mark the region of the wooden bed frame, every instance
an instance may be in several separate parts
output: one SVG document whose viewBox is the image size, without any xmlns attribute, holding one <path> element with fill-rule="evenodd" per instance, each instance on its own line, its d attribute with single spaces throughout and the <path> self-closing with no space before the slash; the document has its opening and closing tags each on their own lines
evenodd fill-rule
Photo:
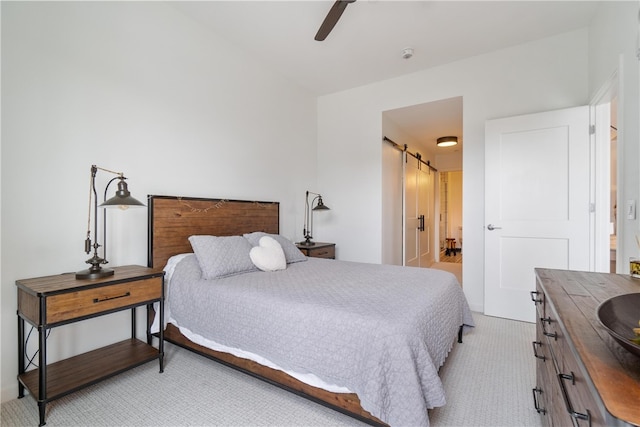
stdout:
<svg viewBox="0 0 640 427">
<path fill-rule="evenodd" d="M 150 195 L 148 199 L 148 267 L 162 269 L 170 257 L 177 254 L 192 252 L 188 237 L 192 235 L 215 235 L 220 236 L 239 235 L 256 231 L 262 231 L 275 234 L 279 233 L 279 202 L 255 202 L 232 200 Z M 200 354 L 309 399 L 372 425 L 387 425 L 362 408 L 358 396 L 353 393 L 334 393 L 308 385 L 280 371 L 263 366 L 253 361 L 237 357 L 230 354 L 212 350 L 194 343 L 184 337 L 174 325 L 169 324 L 164 333 L 165 340 Z"/>
</svg>

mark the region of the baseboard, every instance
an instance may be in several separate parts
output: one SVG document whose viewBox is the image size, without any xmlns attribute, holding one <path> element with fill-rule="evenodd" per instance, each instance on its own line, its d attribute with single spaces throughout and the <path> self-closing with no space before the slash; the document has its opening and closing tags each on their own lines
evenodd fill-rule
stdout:
<svg viewBox="0 0 640 427">
<path fill-rule="evenodd" d="M 18 388 L 17 379 L 15 379 L 13 385 L 7 386 L 2 388 L 0 392 L 0 400 L 2 403 L 18 398 Z M 29 393 L 25 388 L 25 396 Z"/>
<path fill-rule="evenodd" d="M 476 312 L 482 314 L 484 314 L 484 306 L 481 304 L 471 304 L 470 302 L 469 307 L 472 312 Z"/>
</svg>

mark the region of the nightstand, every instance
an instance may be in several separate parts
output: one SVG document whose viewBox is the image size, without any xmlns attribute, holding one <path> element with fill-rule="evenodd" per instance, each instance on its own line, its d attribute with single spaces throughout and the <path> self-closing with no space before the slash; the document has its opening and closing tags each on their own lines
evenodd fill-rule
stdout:
<svg viewBox="0 0 640 427">
<path fill-rule="evenodd" d="M 335 243 L 331 243 L 315 242 L 315 245 L 306 245 L 298 243 L 296 245 L 301 251 L 303 254 L 309 257 L 313 257 L 335 259 Z"/>
<path fill-rule="evenodd" d="M 163 325 L 164 307 L 164 272 L 140 266 L 114 267 L 114 275 L 94 280 L 77 280 L 74 273 L 70 273 L 15 281 L 18 288 L 18 340 L 19 362 L 18 372 L 19 398 L 24 397 L 24 388 L 28 389 L 38 402 L 40 426 L 44 425 L 46 404 L 51 401 L 150 361 L 158 359 L 161 373 L 164 367 L 163 332 L 161 327 L 158 348 L 151 346 L 152 336 L 149 329 L 152 303 L 159 302 L 159 324 Z M 120 311 L 131 309 L 131 338 L 111 345 L 47 365 L 47 335 L 52 328 Z M 38 368 L 26 372 L 25 321 L 38 330 Z M 136 338 L 136 307 L 147 305 L 147 343 Z"/>
</svg>

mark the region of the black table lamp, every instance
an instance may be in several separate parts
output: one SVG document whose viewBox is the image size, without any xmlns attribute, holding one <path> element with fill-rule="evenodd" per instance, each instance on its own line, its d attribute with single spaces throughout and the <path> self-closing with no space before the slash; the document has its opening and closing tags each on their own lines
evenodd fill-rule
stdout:
<svg viewBox="0 0 640 427">
<path fill-rule="evenodd" d="M 111 207 L 118 207 L 125 210 L 129 207 L 142 207 L 146 205 L 131 196 L 123 173 L 109 170 L 92 165 L 91 172 L 89 198 L 89 209 L 87 229 L 87 237 L 85 241 L 85 251 L 88 255 L 93 247 L 94 252 L 93 257 L 85 261 L 92 266 L 85 270 L 76 273 L 76 279 L 95 279 L 109 276 L 114 274 L 114 270 L 110 269 L 102 268 L 101 264 L 107 264 L 106 255 L 106 209 L 103 209 L 103 237 L 104 245 L 99 245 L 98 240 L 98 207 L 108 208 Z M 98 170 L 118 175 L 111 179 L 106 185 L 104 193 L 104 202 L 98 206 L 95 179 Z M 118 189 L 114 197 L 106 200 L 108 189 L 111 183 L 118 179 Z M 91 236 L 91 214 L 92 208 L 94 215 L 94 242 L 92 245 Z M 103 246 L 103 258 L 98 255 L 98 248 Z"/>
<path fill-rule="evenodd" d="M 321 194 L 306 191 L 305 210 L 304 226 L 303 233 L 305 240 L 298 243 L 299 245 L 312 246 L 316 243 L 312 241 L 313 215 L 313 211 L 326 210 L 331 210 L 323 202 Z M 312 200 L 310 205 L 309 200 L 309 194 L 316 196 Z"/>
</svg>

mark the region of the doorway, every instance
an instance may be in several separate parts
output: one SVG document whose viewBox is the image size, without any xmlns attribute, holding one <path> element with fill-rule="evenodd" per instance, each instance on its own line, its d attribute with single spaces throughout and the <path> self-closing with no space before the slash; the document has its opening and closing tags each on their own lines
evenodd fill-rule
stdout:
<svg viewBox="0 0 640 427">
<path fill-rule="evenodd" d="M 607 164 L 604 165 L 604 171 L 609 177 L 609 183 L 608 187 L 609 193 L 607 208 L 609 214 L 603 214 L 608 217 L 607 232 L 609 239 L 604 239 L 605 250 L 603 252 L 608 255 L 608 268 L 607 270 L 606 256 L 603 256 L 603 268 L 600 269 L 605 272 L 616 273 L 618 269 L 617 242 L 618 197 L 617 184 L 618 157 L 617 150 L 617 98 L 613 97 L 608 105 L 608 113 L 610 121 L 609 127 L 609 132 L 603 137 L 603 141 L 596 141 L 596 144 L 604 144 L 604 148 L 609 155 Z"/>
<path fill-rule="evenodd" d="M 618 142 L 617 137 L 618 133 L 617 114 L 617 97 L 613 96 L 610 105 L 610 134 L 609 139 L 610 143 L 609 150 L 610 156 L 609 163 L 610 189 L 609 206 L 609 231 L 610 235 L 609 242 L 609 272 L 612 273 L 622 272 L 622 270 L 618 270 L 617 240 L 618 202 L 618 187 L 617 183 L 618 171 Z"/>
<path fill-rule="evenodd" d="M 405 255 L 403 217 L 403 171 L 402 148 L 415 154 L 419 154 L 422 161 L 428 163 L 435 168 L 432 184 L 435 195 L 430 224 L 432 232 L 432 260 L 436 261 L 427 267 L 445 269 L 454 264 L 460 271 L 456 276 L 461 280 L 461 263 L 438 263 L 441 246 L 440 217 L 440 173 L 452 171 L 462 173 L 463 131 L 463 123 L 462 119 L 463 103 L 462 97 L 455 97 L 386 111 L 382 112 L 382 182 L 382 262 L 386 264 L 402 265 Z M 444 136 L 457 136 L 458 145 L 447 147 L 437 147 L 437 139 Z M 390 145 L 389 140 L 396 143 Z M 460 225 L 462 216 L 460 209 Z"/>
<path fill-rule="evenodd" d="M 439 195 L 440 193 L 439 231 L 440 241 L 439 262 L 457 263 L 462 264 L 462 248 L 463 244 L 462 223 L 462 171 L 440 172 Z"/>
<path fill-rule="evenodd" d="M 620 215 L 624 217 L 627 213 L 619 198 L 618 141 L 618 81 L 616 72 L 609 80 L 595 97 L 590 106 L 592 167 L 591 188 L 592 210 L 590 227 L 593 238 L 590 244 L 592 249 L 590 262 L 591 270 L 596 272 L 623 273 L 626 266 L 619 259 L 617 238 L 619 233 Z M 618 210 L 621 205 L 623 210 Z"/>
</svg>

